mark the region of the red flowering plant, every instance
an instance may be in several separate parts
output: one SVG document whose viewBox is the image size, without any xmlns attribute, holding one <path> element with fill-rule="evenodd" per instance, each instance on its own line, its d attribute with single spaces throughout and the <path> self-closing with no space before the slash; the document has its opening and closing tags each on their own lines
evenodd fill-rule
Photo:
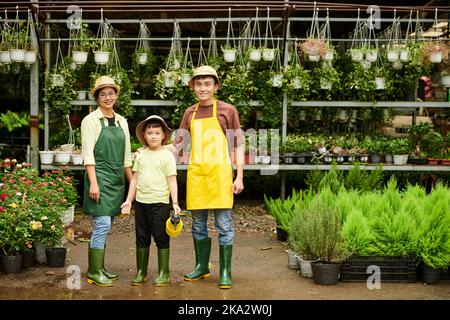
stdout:
<svg viewBox="0 0 450 320">
<path fill-rule="evenodd" d="M 38 241 L 51 246 L 59 243 L 64 233 L 61 217 L 66 208 L 76 202 L 77 196 L 75 182 L 72 177 L 66 177 L 62 172 L 54 172 L 40 176 L 38 170 L 25 164 L 17 165 L 0 172 L 0 244 L 4 251 L 13 251 L 20 247 L 24 249 L 31 247 L 34 242 Z"/>
</svg>

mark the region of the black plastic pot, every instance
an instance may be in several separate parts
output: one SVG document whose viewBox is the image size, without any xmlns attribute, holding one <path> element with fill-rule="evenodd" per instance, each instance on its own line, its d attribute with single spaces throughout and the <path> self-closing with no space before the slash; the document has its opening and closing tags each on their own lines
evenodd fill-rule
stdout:
<svg viewBox="0 0 450 320">
<path fill-rule="evenodd" d="M 25 269 L 34 266 L 35 260 L 35 249 L 32 249 L 32 250 L 24 252 L 22 256 L 22 269 Z"/>
<path fill-rule="evenodd" d="M 428 284 L 435 284 L 439 282 L 440 280 L 440 270 L 431 268 L 424 266 L 423 268 L 423 272 L 422 276 L 423 282 L 427 283 Z"/>
<path fill-rule="evenodd" d="M 21 271 L 22 267 L 22 257 L 21 253 L 16 255 L 4 255 L 0 256 L 0 264 L 2 265 L 1 269 L 7 274 L 12 273 L 18 273 Z"/>
<path fill-rule="evenodd" d="M 337 284 L 338 278 L 339 278 L 341 263 L 325 263 L 317 261 L 318 262 L 312 262 L 311 264 L 314 282 L 317 284 L 328 285 L 333 285 Z"/>
<path fill-rule="evenodd" d="M 47 248 L 46 251 L 47 265 L 50 267 L 56 268 L 63 267 L 65 266 L 66 252 L 66 248 Z"/>
<path fill-rule="evenodd" d="M 288 237 L 288 233 L 284 230 L 278 227 L 276 229 L 277 236 L 277 240 L 282 241 L 287 241 Z"/>
</svg>

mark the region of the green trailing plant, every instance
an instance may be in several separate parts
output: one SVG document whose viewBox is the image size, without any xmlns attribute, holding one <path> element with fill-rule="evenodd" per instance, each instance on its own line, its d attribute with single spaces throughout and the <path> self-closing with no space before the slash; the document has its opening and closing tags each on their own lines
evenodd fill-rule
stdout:
<svg viewBox="0 0 450 320">
<path fill-rule="evenodd" d="M 278 229 L 279 228 L 286 231 L 290 235 L 290 229 L 293 213 L 297 202 L 301 202 L 303 197 L 303 193 L 293 190 L 292 195 L 283 201 L 280 199 L 276 199 L 268 198 L 264 194 L 264 200 L 266 207 L 271 215 L 275 218 Z"/>
</svg>

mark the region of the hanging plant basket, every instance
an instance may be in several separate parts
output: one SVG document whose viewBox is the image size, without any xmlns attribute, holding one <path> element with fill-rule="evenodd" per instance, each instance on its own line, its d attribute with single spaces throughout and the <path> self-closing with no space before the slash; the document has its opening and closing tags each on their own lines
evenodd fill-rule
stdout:
<svg viewBox="0 0 450 320">
<path fill-rule="evenodd" d="M 375 80 L 376 87 L 375 90 L 384 90 L 385 88 L 385 78 L 383 77 L 376 77 Z"/>
<path fill-rule="evenodd" d="M 377 60 L 378 56 L 378 51 L 376 50 L 368 50 L 367 52 L 366 50 L 365 57 L 366 61 L 371 62 L 375 62 Z"/>
<path fill-rule="evenodd" d="M 360 49 L 350 49 L 350 54 L 352 61 L 359 62 L 363 60 L 364 56 L 364 54 L 362 50 Z"/>
<path fill-rule="evenodd" d="M 283 78 L 283 74 L 281 73 L 277 73 L 279 74 L 274 74 L 271 78 L 272 87 L 276 87 L 278 88 L 282 86 Z"/>
<path fill-rule="evenodd" d="M 74 63 L 78 65 L 82 65 L 82 64 L 86 63 L 88 56 L 88 52 L 84 51 L 72 51 L 72 59 Z"/>
<path fill-rule="evenodd" d="M 106 51 L 95 51 L 94 54 L 94 58 L 96 63 L 102 65 L 104 65 L 108 63 L 109 62 L 109 58 L 110 52 Z"/>
<path fill-rule="evenodd" d="M 387 50 L 387 60 L 391 62 L 394 62 L 399 60 L 399 51 L 394 49 L 391 49 Z"/>
<path fill-rule="evenodd" d="M 10 58 L 11 62 L 19 62 L 17 63 L 23 62 L 25 55 L 25 50 L 21 49 L 11 49 L 9 50 Z"/>
<path fill-rule="evenodd" d="M 225 62 L 230 63 L 234 62 L 236 59 L 236 49 L 223 49 L 222 47 L 223 55 Z"/>
<path fill-rule="evenodd" d="M 275 49 L 269 48 L 264 48 L 262 52 L 262 57 L 264 61 L 273 61 L 275 56 Z"/>
</svg>

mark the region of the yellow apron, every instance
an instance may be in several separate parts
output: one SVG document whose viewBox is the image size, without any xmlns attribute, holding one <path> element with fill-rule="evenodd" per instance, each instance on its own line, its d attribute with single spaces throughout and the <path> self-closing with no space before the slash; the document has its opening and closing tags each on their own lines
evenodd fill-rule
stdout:
<svg viewBox="0 0 450 320">
<path fill-rule="evenodd" d="M 217 118 L 217 102 L 214 98 L 213 109 L 213 114 L 211 118 L 195 119 L 199 104 L 196 105 L 190 123 L 191 145 L 191 151 L 187 174 L 187 210 L 210 209 L 225 209 L 233 207 L 233 198 L 232 187 L 233 175 L 231 163 L 228 152 L 228 143 Z"/>
</svg>

